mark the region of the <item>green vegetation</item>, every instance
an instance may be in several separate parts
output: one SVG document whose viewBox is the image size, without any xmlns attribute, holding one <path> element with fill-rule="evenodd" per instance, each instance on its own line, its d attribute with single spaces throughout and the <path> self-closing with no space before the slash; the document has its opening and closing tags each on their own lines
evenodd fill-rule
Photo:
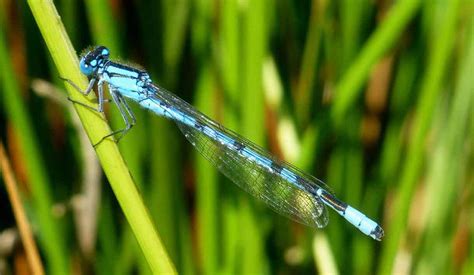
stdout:
<svg viewBox="0 0 474 275">
<path fill-rule="evenodd" d="M 175 272 L 186 274 L 268 274 L 337 273 L 372 274 L 409 273 L 474 274 L 473 171 L 474 119 L 474 4 L 471 0 L 417 1 L 332 1 L 320 0 L 288 1 L 253 0 L 103 1 L 29 1 L 25 3 L 4 0 L 0 8 L 0 139 L 6 146 L 47 274 L 115 274 Z M 107 106 L 105 117 L 65 98 L 93 105 L 96 96 L 85 97 L 60 78 L 68 78 L 82 88 L 88 84 L 78 68 L 78 53 L 90 45 L 104 45 L 111 49 L 111 58 L 142 65 L 157 84 L 170 90 L 212 118 L 327 183 L 336 195 L 383 225 L 386 236 L 380 243 L 368 238 L 331 211 L 329 226 L 320 230 L 311 229 L 276 214 L 229 181 L 192 148 L 174 124 L 131 104 L 139 122 L 118 145 L 109 138 L 94 148 L 94 144 L 113 129 L 123 128 L 123 122 L 114 105 Z M 0 176 L 0 233 L 17 225 Z M 16 273 L 21 252 L 12 249 L 8 255 L 7 272 Z"/>
</svg>

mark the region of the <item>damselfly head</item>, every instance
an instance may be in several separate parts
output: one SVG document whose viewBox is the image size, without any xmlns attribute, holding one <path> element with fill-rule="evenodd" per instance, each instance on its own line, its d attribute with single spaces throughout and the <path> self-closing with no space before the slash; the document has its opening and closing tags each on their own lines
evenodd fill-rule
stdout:
<svg viewBox="0 0 474 275">
<path fill-rule="evenodd" d="M 80 61 L 80 68 L 81 72 L 88 76 L 91 76 L 95 74 L 97 70 L 109 57 L 109 49 L 103 46 L 97 46 L 91 50 L 87 51 L 82 57 Z"/>
</svg>

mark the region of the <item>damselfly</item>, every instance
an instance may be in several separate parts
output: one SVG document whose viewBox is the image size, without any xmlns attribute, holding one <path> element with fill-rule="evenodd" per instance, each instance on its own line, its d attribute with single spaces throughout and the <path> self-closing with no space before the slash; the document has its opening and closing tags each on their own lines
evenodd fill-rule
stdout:
<svg viewBox="0 0 474 275">
<path fill-rule="evenodd" d="M 215 122 L 184 101 L 159 86 L 153 84 L 147 72 L 109 59 L 109 50 L 103 46 L 98 46 L 87 52 L 82 57 L 80 63 L 80 70 L 91 79 L 88 86 L 83 93 L 88 95 L 92 90 L 96 82 L 98 89 L 98 111 L 102 113 L 104 101 L 104 87 L 107 86 L 113 101 L 117 106 L 125 122 L 125 128 L 109 135 L 114 135 L 118 133 L 122 136 L 132 127 L 136 120 L 125 99 L 131 100 L 159 115 L 174 121 L 185 136 L 199 152 L 223 173 L 239 186 L 268 205 L 274 210 L 298 222 L 315 227 L 323 227 L 327 225 L 328 219 L 325 205 L 330 207 L 365 234 L 376 240 L 381 240 L 384 234 L 383 229 L 375 222 L 356 209 L 336 198 L 322 181 L 311 176 L 299 170 L 288 163 L 275 159 L 258 146 Z"/>
</svg>

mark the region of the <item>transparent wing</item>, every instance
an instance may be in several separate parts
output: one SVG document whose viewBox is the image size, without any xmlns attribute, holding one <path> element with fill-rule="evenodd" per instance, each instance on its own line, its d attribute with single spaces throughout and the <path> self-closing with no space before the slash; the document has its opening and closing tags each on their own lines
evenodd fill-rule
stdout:
<svg viewBox="0 0 474 275">
<path fill-rule="evenodd" d="M 316 189 L 325 186 L 322 182 L 304 173 L 287 163 L 276 160 L 262 149 L 246 139 L 216 123 L 179 98 L 159 87 L 154 88 L 160 90 L 149 100 L 155 100 L 168 108 L 165 115 L 173 119 L 185 136 L 201 154 L 237 185 L 265 203 L 277 212 L 298 222 L 314 227 L 323 227 L 327 225 L 328 219 L 326 209 L 322 201 L 316 196 L 295 184 L 296 179 L 303 181 L 307 187 Z M 279 169 L 270 169 L 269 165 L 262 165 L 262 160 L 271 160 L 271 166 Z M 290 180 L 289 176 L 284 177 L 281 173 L 283 168 L 295 180 Z M 233 145 L 235 140 L 242 150 L 236 150 Z M 249 152 L 254 152 L 255 158 L 249 158 Z M 241 154 L 243 149 L 248 154 Z"/>
</svg>

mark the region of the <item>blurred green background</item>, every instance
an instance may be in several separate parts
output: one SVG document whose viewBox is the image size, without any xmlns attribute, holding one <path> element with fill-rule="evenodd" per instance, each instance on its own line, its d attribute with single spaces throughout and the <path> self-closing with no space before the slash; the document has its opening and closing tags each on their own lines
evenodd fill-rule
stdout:
<svg viewBox="0 0 474 275">
<path fill-rule="evenodd" d="M 470 0 L 447 1 L 353 1 L 187 0 L 165 1 L 59 0 L 54 3 L 77 53 L 91 45 L 105 45 L 111 49 L 111 58 L 142 66 L 149 72 L 154 82 L 175 93 L 212 118 L 327 183 L 339 197 L 380 223 L 387 234 L 381 243 L 366 237 L 331 210 L 329 226 L 321 230 L 310 229 L 276 214 L 222 176 L 193 149 L 174 124 L 138 108 L 131 102 L 139 123 L 118 145 L 177 271 L 183 274 L 391 274 L 474 274 L 473 136 L 474 130 L 474 2 Z M 48 275 L 65 269 L 74 274 L 149 274 L 150 270 L 111 190 L 70 103 L 66 99 L 65 88 L 26 2 L 2 0 L 0 10 L 0 136 L 7 149 Z M 16 245 L 0 252 L 0 273 L 19 274 L 25 269 L 24 254 L 19 239 Z M 5 188 L 0 184 L 0 247 L 5 233 L 16 226 Z M 115 106 L 107 106 L 107 116 L 114 130 L 124 126 Z"/>
</svg>

